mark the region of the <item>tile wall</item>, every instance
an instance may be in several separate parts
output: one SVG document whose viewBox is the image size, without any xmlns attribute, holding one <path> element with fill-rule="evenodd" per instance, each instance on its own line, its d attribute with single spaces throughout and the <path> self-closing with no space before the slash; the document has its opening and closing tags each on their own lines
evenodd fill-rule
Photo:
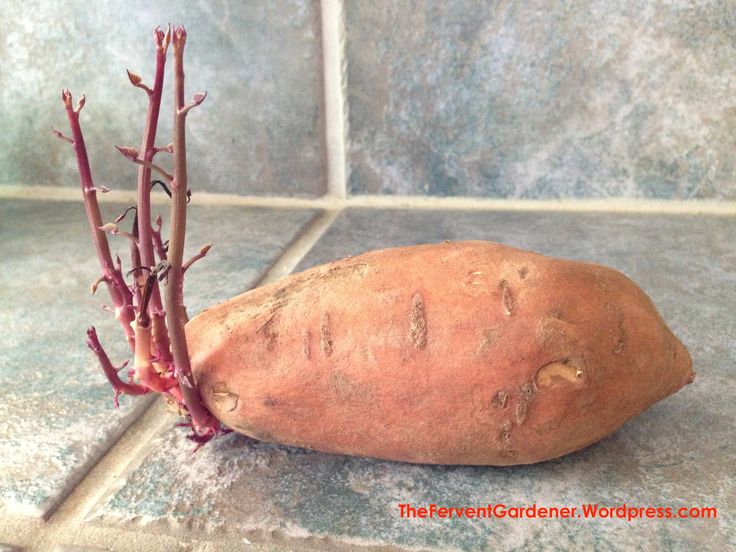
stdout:
<svg viewBox="0 0 736 552">
<path fill-rule="evenodd" d="M 734 163 L 736 43 L 733 39 L 736 11 L 730 1 L 689 2 L 643 0 L 613 3 L 602 0 L 488 2 L 483 0 L 355 2 L 341 2 L 343 39 L 345 114 L 346 192 L 354 195 L 383 194 L 509 198 L 584 198 L 735 199 Z M 101 183 L 132 188 L 136 172 L 112 149 L 112 143 L 138 144 L 145 107 L 141 92 L 129 86 L 123 69 L 130 68 L 145 76 L 152 72 L 150 28 L 168 21 L 186 23 L 190 36 L 187 55 L 189 92 L 206 89 L 210 97 L 189 123 L 191 178 L 201 190 L 249 195 L 320 197 L 327 189 L 321 2 L 307 0 L 180 2 L 102 0 L 93 7 L 78 0 L 49 3 L 8 1 L 0 28 L 3 68 L 0 72 L 0 184 L 75 186 L 75 165 L 67 147 L 49 134 L 48 127 L 66 125 L 57 95 L 63 86 L 87 95 L 85 123 L 93 166 Z M 162 116 L 161 132 L 168 135 L 170 117 Z"/>
</svg>

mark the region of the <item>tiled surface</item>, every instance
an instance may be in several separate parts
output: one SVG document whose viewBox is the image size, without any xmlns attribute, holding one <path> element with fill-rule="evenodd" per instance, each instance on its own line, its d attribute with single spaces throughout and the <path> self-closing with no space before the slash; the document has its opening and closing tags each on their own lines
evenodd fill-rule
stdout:
<svg viewBox="0 0 736 552">
<path fill-rule="evenodd" d="M 0 183 L 20 184 L 73 185 L 77 182 L 76 166 L 70 147 L 52 136 L 48 127 L 68 128 L 59 94 L 61 88 L 70 88 L 76 97 L 86 92 L 87 102 L 82 119 L 93 168 L 100 183 L 131 189 L 135 184 L 135 168 L 112 147 L 112 143 L 140 146 L 147 101 L 143 92 L 130 86 L 124 69 L 129 68 L 151 84 L 154 60 L 151 29 L 168 22 L 186 24 L 189 36 L 185 57 L 188 97 L 201 90 L 208 90 L 208 100 L 188 118 L 190 179 L 201 190 L 233 193 L 308 196 L 321 195 L 325 190 L 320 27 L 318 1 L 306 0 L 185 2 L 180 0 L 162 2 L 103 0 L 91 6 L 80 0 L 46 3 L 9 0 L 4 3 L 0 30 L 3 67 L 0 79 Z M 169 80 L 161 115 L 159 141 L 162 147 L 171 141 L 171 84 Z"/>
<path fill-rule="evenodd" d="M 346 2 L 350 140 L 350 192 L 361 194 L 463 195 L 501 197 L 578 197 L 735 198 L 733 144 L 736 113 L 731 77 L 736 69 L 736 44 L 732 39 L 736 18 L 732 2 L 639 1 L 614 3 L 603 0 L 492 2 L 477 0 L 414 2 L 389 0 L 382 2 Z"/>
<path fill-rule="evenodd" d="M 695 2 L 644 0 L 613 5 L 603 0 L 496 2 L 477 0 L 410 2 L 387 0 L 383 2 L 344 2 L 346 19 L 349 121 L 349 192 L 535 198 L 577 197 L 736 198 L 732 149 L 736 112 L 730 77 L 736 68 L 736 46 L 731 38 L 736 22 L 730 1 Z M 187 77 L 189 94 L 206 88 L 209 99 L 189 120 L 191 179 L 208 191 L 248 194 L 315 196 L 325 192 L 325 151 L 320 3 L 316 0 L 182 2 L 100 1 L 92 9 L 80 0 L 66 0 L 57 6 L 8 0 L 0 26 L 4 64 L 0 79 L 0 183 L 74 185 L 77 173 L 68 146 L 50 136 L 48 126 L 66 127 L 58 93 L 63 86 L 88 96 L 83 119 L 94 169 L 101 183 L 132 188 L 135 170 L 112 147 L 112 142 L 139 145 L 145 107 L 144 95 L 128 85 L 124 70 L 131 67 L 149 81 L 152 68 L 150 28 L 168 21 L 185 23 L 190 31 Z M 169 141 L 171 118 L 165 110 L 161 119 L 161 145 Z"/>
<path fill-rule="evenodd" d="M 246 537 L 253 542 L 305 543 L 394 545 L 439 550 L 552 549 L 726 549 L 736 541 L 735 484 L 736 430 L 732 422 L 736 388 L 732 376 L 736 355 L 734 346 L 736 297 L 736 220 L 732 217 L 578 214 L 499 213 L 365 210 L 345 212 L 310 252 L 301 267 L 383 246 L 452 239 L 490 239 L 555 255 L 604 262 L 629 274 L 650 294 L 668 323 L 690 348 L 698 375 L 694 384 L 653 407 L 598 444 L 559 460 L 531 466 L 505 468 L 420 466 L 330 455 L 250 441 L 234 434 L 211 443 L 194 455 L 180 430 L 171 429 L 152 445 L 90 513 L 87 524 L 178 534 L 195 534 L 207 539 Z M 502 502 L 508 505 L 576 505 L 594 503 L 611 506 L 717 506 L 720 514 L 716 520 L 512 520 L 404 520 L 399 517 L 398 503 L 433 503 L 457 506 Z"/>
<path fill-rule="evenodd" d="M 113 410 L 112 392 L 84 343 L 86 327 L 93 323 L 114 363 L 128 356 L 119 326 L 98 305 L 106 300 L 103 287 L 94 298 L 88 294 L 89 285 L 99 273 L 81 202 L 0 201 L 0 328 L 0 477 L 0 515 L 37 517 L 43 515 L 58 502 L 140 410 L 146 401 L 121 399 L 122 409 Z M 197 251 L 206 240 L 216 243 L 207 258 L 192 268 L 186 285 L 191 314 L 214 301 L 222 300 L 253 285 L 315 212 L 311 211 L 194 207 L 190 211 L 189 252 Z M 104 207 L 109 219 L 123 209 L 118 204 Z M 128 246 L 119 239 L 114 240 L 123 255 Z"/>
</svg>

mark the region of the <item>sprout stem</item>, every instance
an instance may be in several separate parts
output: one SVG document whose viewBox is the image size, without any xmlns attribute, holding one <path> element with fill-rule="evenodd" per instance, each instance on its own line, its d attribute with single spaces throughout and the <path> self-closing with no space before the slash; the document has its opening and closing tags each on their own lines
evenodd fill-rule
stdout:
<svg viewBox="0 0 736 552">
<path fill-rule="evenodd" d="M 165 33 L 158 27 L 154 29 L 154 40 L 156 47 L 156 66 L 153 87 L 146 90 L 149 100 L 143 137 L 140 152 L 144 161 L 151 163 L 155 154 L 155 142 L 163 88 L 166 57 L 171 31 L 170 25 Z M 138 168 L 137 198 L 138 246 L 141 264 L 151 269 L 156 265 L 154 254 L 154 239 L 151 224 L 150 193 L 151 165 L 141 163 Z M 153 335 L 157 353 L 163 362 L 171 362 L 170 345 L 167 332 L 160 330 L 164 323 L 163 307 L 158 282 L 154 282 L 151 294 L 149 313 L 154 329 Z"/>
<path fill-rule="evenodd" d="M 104 373 L 115 392 L 115 401 L 117 406 L 117 396 L 122 393 L 132 395 L 142 395 L 148 393 L 148 389 L 143 386 L 138 384 L 125 382 L 120 379 L 118 372 L 112 365 L 109 358 L 100 343 L 94 327 L 90 327 L 87 331 L 87 345 L 97 356 Z"/>
<path fill-rule="evenodd" d="M 172 196 L 170 234 L 168 257 L 169 268 L 165 290 L 167 317 L 167 324 L 175 364 L 177 368 L 177 376 L 186 406 L 192 419 L 192 428 L 196 434 L 211 436 L 218 432 L 219 424 L 202 402 L 198 391 L 194 385 L 185 334 L 186 314 L 183 299 L 183 258 L 186 224 L 187 184 L 185 125 L 187 112 L 184 108 L 184 81 L 183 60 L 186 32 L 183 26 L 174 27 L 172 38 L 174 65 L 174 143 L 173 148 L 174 176 L 171 186 Z"/>
<path fill-rule="evenodd" d="M 131 350 L 135 350 L 134 333 L 130 325 L 135 317 L 132 301 L 132 295 L 125 282 L 121 273 L 114 265 L 105 232 L 101 229 L 104 224 L 96 197 L 97 191 L 93 181 L 84 139 L 79 120 L 79 113 L 84 103 L 81 99 L 75 110 L 72 104 L 72 96 L 68 90 L 64 90 L 61 95 L 67 114 L 72 134 L 72 141 L 77 160 L 85 208 L 96 251 L 106 285 Z"/>
</svg>

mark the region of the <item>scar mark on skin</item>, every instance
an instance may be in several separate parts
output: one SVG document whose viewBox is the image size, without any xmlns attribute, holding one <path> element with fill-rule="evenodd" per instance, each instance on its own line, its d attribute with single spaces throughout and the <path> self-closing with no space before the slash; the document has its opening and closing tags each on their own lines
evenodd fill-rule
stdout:
<svg viewBox="0 0 736 552">
<path fill-rule="evenodd" d="M 530 381 L 526 381 L 521 387 L 521 395 L 523 400 L 527 402 L 530 401 L 534 393 L 534 383 Z"/>
<path fill-rule="evenodd" d="M 605 277 L 598 271 L 596 271 L 594 276 L 595 280 L 596 287 L 597 287 L 603 291 L 606 291 L 608 288 Z"/>
<path fill-rule="evenodd" d="M 222 405 L 226 411 L 230 412 L 236 409 L 238 404 L 239 399 L 238 395 L 230 391 L 225 383 L 215 383 L 210 389 L 210 394 L 215 402 Z"/>
<path fill-rule="evenodd" d="M 332 354 L 333 346 L 333 342 L 331 334 L 330 318 L 328 313 L 324 313 L 321 318 L 320 335 L 320 347 L 325 356 L 329 356 Z"/>
<path fill-rule="evenodd" d="M 624 351 L 625 347 L 625 341 L 623 337 L 617 341 L 617 342 L 613 352 L 616 354 L 620 354 Z"/>
<path fill-rule="evenodd" d="M 481 331 L 481 336 L 480 343 L 476 352 L 476 356 L 483 354 L 493 347 L 497 342 L 501 332 L 499 328 L 486 328 Z"/>
<path fill-rule="evenodd" d="M 515 303 L 513 296 L 509 288 L 509 283 L 504 279 L 499 282 L 499 287 L 502 293 L 502 303 L 505 314 L 510 315 L 514 309 Z"/>
<path fill-rule="evenodd" d="M 491 402 L 491 405 L 498 409 L 502 409 L 506 406 L 508 398 L 508 392 L 501 390 L 496 393 Z"/>
<path fill-rule="evenodd" d="M 305 359 L 310 360 L 311 358 L 311 333 L 308 329 L 303 332 L 303 338 L 302 351 Z"/>
<path fill-rule="evenodd" d="M 478 277 L 482 275 L 484 273 L 481 271 L 474 271 L 469 273 L 469 276 L 468 280 L 471 286 L 472 285 L 483 285 L 482 281 L 478 281 Z"/>
<path fill-rule="evenodd" d="M 522 280 L 526 278 L 528 276 L 529 270 L 528 266 L 522 266 L 518 271 L 519 276 Z"/>
<path fill-rule="evenodd" d="M 258 328 L 257 333 L 263 336 L 266 340 L 266 347 L 268 351 L 273 350 L 276 344 L 276 340 L 278 335 L 278 332 L 274 330 L 273 326 L 276 314 L 274 314 L 264 323 Z"/>
<path fill-rule="evenodd" d="M 419 293 L 415 293 L 412 300 L 412 305 L 410 313 L 410 317 L 409 338 L 413 345 L 418 349 L 423 349 L 427 343 L 427 329 L 425 311 L 422 297 Z"/>
<path fill-rule="evenodd" d="M 527 402 L 520 402 L 516 405 L 515 414 L 517 425 L 521 424 L 525 418 L 527 413 Z"/>
<path fill-rule="evenodd" d="M 555 361 L 542 366 L 537 372 L 536 378 L 537 382 L 540 387 L 548 387 L 563 384 L 578 384 L 582 383 L 583 371 L 576 366 L 566 361 Z"/>
<path fill-rule="evenodd" d="M 620 319 L 618 325 L 618 335 L 615 347 L 613 351 L 616 354 L 620 354 L 624 352 L 626 341 L 626 332 L 623 326 L 623 319 Z"/>
</svg>

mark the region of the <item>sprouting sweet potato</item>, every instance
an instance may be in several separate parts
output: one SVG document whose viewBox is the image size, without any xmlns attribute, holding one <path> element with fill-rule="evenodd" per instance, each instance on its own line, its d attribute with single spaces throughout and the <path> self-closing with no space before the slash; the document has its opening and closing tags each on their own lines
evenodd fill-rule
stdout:
<svg viewBox="0 0 736 552">
<path fill-rule="evenodd" d="M 241 295 L 203 312 L 186 325 L 193 376 L 207 408 L 227 426 L 258 439 L 341 453 L 420 463 L 512 465 L 555 458 L 594 443 L 649 407 L 694 380 L 689 353 L 667 327 L 646 294 L 623 274 L 600 265 L 551 258 L 489 242 L 467 241 L 379 250 L 310 269 Z"/>
<path fill-rule="evenodd" d="M 136 203 L 111 222 L 104 223 L 96 195 L 109 190 L 93 180 L 80 120 L 84 96 L 74 106 L 69 89 L 61 95 L 72 135 L 54 129 L 55 135 L 73 146 L 79 170 L 83 200 L 101 271 L 91 290 L 104 283 L 134 359 L 126 379 L 107 355 L 93 326 L 87 330 L 87 340 L 115 394 L 161 393 L 183 415 L 198 446 L 232 428 L 260 439 L 342 453 L 416 462 L 456 464 L 519 464 L 554 458 L 597 441 L 655 402 L 678 390 L 693 378 L 689 353 L 667 328 L 647 296 L 622 274 L 602 266 L 548 258 L 492 243 L 458 242 L 377 251 L 305 271 L 215 306 L 186 324 L 184 273 L 208 252 L 209 245 L 185 262 L 186 206 L 189 196 L 185 130 L 187 114 L 203 102 L 207 93 L 196 93 L 188 104 L 184 98 L 184 52 L 187 34 L 183 26 L 154 29 L 155 71 L 151 86 L 128 70 L 129 83 L 146 93 L 148 104 L 141 148 L 118 146 L 118 150 L 138 167 Z M 155 146 L 169 44 L 173 59 L 173 140 L 166 146 Z M 151 188 L 158 183 L 171 197 L 169 240 L 163 240 L 161 215 L 152 220 Z M 111 254 L 108 233 L 130 241 L 130 272 Z M 172 174 L 154 161 L 157 154 L 171 154 Z M 134 213 L 130 233 L 118 226 L 129 213 Z"/>
</svg>

